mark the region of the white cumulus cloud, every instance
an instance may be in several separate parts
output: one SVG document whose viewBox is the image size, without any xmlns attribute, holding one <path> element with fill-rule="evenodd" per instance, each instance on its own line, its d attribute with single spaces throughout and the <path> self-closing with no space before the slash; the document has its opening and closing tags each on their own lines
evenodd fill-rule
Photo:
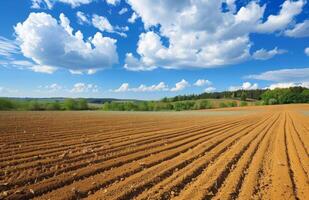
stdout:
<svg viewBox="0 0 309 200">
<path fill-rule="evenodd" d="M 252 1 L 244 5 L 236 11 L 235 1 L 231 0 L 227 1 L 206 1 L 184 0 L 175 1 L 127 0 L 134 12 L 132 16 L 136 13 L 136 17 L 140 17 L 144 25 L 146 32 L 140 34 L 136 50 L 137 56 L 133 56 L 133 52 L 128 52 L 126 59 L 125 68 L 131 70 L 151 70 L 159 67 L 166 68 L 185 68 L 189 67 L 198 68 L 208 68 L 239 63 L 253 58 L 250 51 L 253 44 L 250 39 L 250 33 L 271 33 L 285 29 L 292 23 L 294 19 L 302 10 L 304 4 L 303 0 L 294 1 L 286 0 L 279 9 L 279 13 L 267 16 L 264 16 L 267 3 L 262 4 L 258 1 Z M 264 50 L 269 58 L 278 53 L 279 49 L 274 49 L 269 52 Z M 222 2 L 227 3 L 229 11 L 222 11 Z M 156 27 L 158 31 L 153 31 L 152 27 Z"/>
<path fill-rule="evenodd" d="M 276 31 L 284 30 L 294 18 L 296 16 L 301 13 L 302 9 L 302 8 L 305 4 L 305 0 L 291 1 L 293 0 L 287 0 L 282 4 L 280 12 L 276 15 L 271 15 L 267 17 L 267 19 L 264 23 L 260 24 L 256 28 L 258 32 L 262 32 L 269 33 Z"/>
<path fill-rule="evenodd" d="M 78 83 L 76 83 L 70 91 L 70 92 L 75 93 L 80 93 L 91 92 L 95 93 L 98 92 L 98 86 L 94 84 Z"/>
<path fill-rule="evenodd" d="M 79 10 L 76 14 L 78 21 L 79 24 L 90 24 L 90 21 L 86 15 L 86 14 L 80 11 Z"/>
<path fill-rule="evenodd" d="M 101 16 L 94 14 L 92 18 L 92 22 L 93 26 L 97 28 L 102 31 L 112 32 L 114 31 L 113 26 L 112 26 L 107 18 L 103 16 Z"/>
<path fill-rule="evenodd" d="M 74 8 L 78 7 L 84 4 L 89 4 L 95 1 L 96 0 L 30 0 L 32 1 L 32 5 L 31 8 L 36 9 L 46 8 L 51 9 L 53 8 L 54 4 L 58 2 L 70 5 L 73 9 Z"/>
<path fill-rule="evenodd" d="M 138 16 L 134 11 L 131 16 L 128 20 L 129 23 L 134 23 L 138 17 Z"/>
<path fill-rule="evenodd" d="M 111 91 L 115 92 L 129 92 L 127 91 L 134 92 L 151 92 L 166 91 L 168 90 L 168 86 L 163 82 L 160 82 L 160 83 L 148 86 L 144 84 L 142 84 L 138 87 L 136 87 L 130 88 L 128 83 L 124 83 L 117 89 Z"/>
<path fill-rule="evenodd" d="M 113 91 L 116 92 L 124 92 L 129 91 L 129 84 L 128 83 L 124 83 L 117 89 Z"/>
<path fill-rule="evenodd" d="M 127 8 L 123 8 L 117 13 L 120 15 L 122 15 L 126 13 L 127 11 L 128 13 L 128 9 Z"/>
<path fill-rule="evenodd" d="M 206 93 L 210 93 L 215 91 L 217 89 L 214 87 L 208 87 L 204 90 Z"/>
<path fill-rule="evenodd" d="M 309 88 L 309 82 L 296 83 L 294 82 L 287 82 L 283 83 L 276 83 L 269 85 L 271 86 L 265 87 L 272 90 L 278 88 L 287 88 L 300 86 L 302 87 Z"/>
<path fill-rule="evenodd" d="M 114 6 L 120 3 L 121 0 L 106 0 L 107 4 L 113 5 Z"/>
<path fill-rule="evenodd" d="M 166 91 L 168 89 L 166 84 L 163 82 L 158 83 L 160 84 L 148 86 L 143 84 L 142 83 L 139 87 L 135 88 L 131 88 L 131 91 L 138 92 L 147 92 L 162 91 Z"/>
<path fill-rule="evenodd" d="M 306 47 L 304 51 L 307 56 L 309 56 L 309 47 L 307 47 L 307 49 Z"/>
<path fill-rule="evenodd" d="M 61 14 L 59 22 L 50 15 L 42 12 L 43 13 L 31 13 L 25 21 L 17 24 L 14 28 L 17 36 L 17 39 L 20 43 L 20 47 L 23 54 L 26 57 L 33 60 L 36 64 L 35 71 L 53 71 L 50 69 L 62 68 L 84 72 L 108 68 L 117 63 L 118 63 L 118 55 L 116 51 L 116 40 L 108 37 L 104 37 L 101 33 L 97 32 L 94 36 L 85 41 L 81 31 L 74 32 L 69 20 L 64 14 Z"/>
<path fill-rule="evenodd" d="M 189 86 L 190 85 L 186 80 L 182 79 L 181 81 L 176 83 L 175 86 L 176 87 L 171 88 L 170 91 L 175 92 L 183 90 Z"/>
<path fill-rule="evenodd" d="M 249 90 L 258 89 L 258 85 L 259 84 L 255 83 L 254 84 L 249 82 L 245 82 L 240 86 L 231 86 L 229 87 L 229 91 L 244 90 Z"/>
<path fill-rule="evenodd" d="M 125 63 L 124 68 L 131 71 L 148 71 L 152 70 L 156 68 L 156 66 L 151 66 L 145 67 L 144 64 L 131 53 L 127 53 L 125 59 Z"/>
<path fill-rule="evenodd" d="M 309 37 L 309 20 L 305 20 L 304 22 L 297 24 L 291 29 L 285 31 L 285 35 L 289 36 L 290 37 L 300 38 L 303 37 Z"/>
<path fill-rule="evenodd" d="M 207 85 L 211 85 L 213 83 L 211 81 L 204 79 L 198 79 L 194 84 L 195 86 L 199 86 L 199 87 Z"/>
<path fill-rule="evenodd" d="M 127 27 L 121 27 L 117 26 L 114 28 L 106 17 L 102 16 L 101 16 L 94 14 L 92 18 L 92 25 L 101 31 L 105 31 L 110 33 L 114 33 L 118 34 L 123 37 L 127 37 L 127 36 L 124 32 L 124 31 L 128 31 L 130 29 L 126 26 Z"/>
</svg>

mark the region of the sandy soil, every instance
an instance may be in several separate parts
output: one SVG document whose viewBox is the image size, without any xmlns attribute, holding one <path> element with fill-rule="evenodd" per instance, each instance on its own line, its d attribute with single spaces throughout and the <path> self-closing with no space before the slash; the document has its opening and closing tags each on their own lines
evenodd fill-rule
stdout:
<svg viewBox="0 0 309 200">
<path fill-rule="evenodd" d="M 209 111 L 140 113 L 120 112 L 0 112 L 0 199 L 120 199 L 264 199 L 309 199 L 309 116 L 305 114 L 309 109 L 309 105 L 268 106 L 217 109 Z"/>
</svg>

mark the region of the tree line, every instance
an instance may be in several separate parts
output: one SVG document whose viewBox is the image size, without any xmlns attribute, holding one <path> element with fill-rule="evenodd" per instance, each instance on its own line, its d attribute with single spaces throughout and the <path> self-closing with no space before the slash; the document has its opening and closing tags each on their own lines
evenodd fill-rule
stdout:
<svg viewBox="0 0 309 200">
<path fill-rule="evenodd" d="M 108 111 L 176 111 L 193 110 L 208 109 L 215 108 L 212 102 L 208 100 L 204 99 L 205 100 L 190 100 L 173 102 L 155 101 L 132 102 L 107 102 L 103 104 L 103 110 Z M 235 107 L 239 104 L 235 101 L 224 101 L 226 102 L 221 102 L 219 103 L 219 107 Z M 248 102 L 241 102 L 239 106 L 246 106 Z"/>
<path fill-rule="evenodd" d="M 208 99 L 233 99 L 242 100 L 239 104 L 235 101 L 232 100 L 219 103 L 218 107 L 222 108 L 226 107 L 247 106 L 249 101 L 255 101 L 254 105 L 269 105 L 278 104 L 301 103 L 309 103 L 309 89 L 301 87 L 292 87 L 290 88 L 278 88 L 273 90 L 267 89 L 246 90 L 230 91 L 208 93 L 204 93 L 197 95 L 183 95 L 177 96 L 170 98 L 164 98 L 159 101 L 154 101 L 132 102 L 128 101 L 120 102 L 107 102 L 103 104 L 103 110 L 110 111 L 163 111 L 174 110 L 176 111 L 189 110 L 210 109 L 215 107 Z"/>
<path fill-rule="evenodd" d="M 179 95 L 174 97 L 168 98 L 164 98 L 160 101 L 167 102 L 173 102 L 189 100 L 208 99 L 237 99 L 243 101 L 249 101 L 253 100 L 257 101 L 261 101 L 262 104 L 267 104 L 271 103 L 274 104 L 297 103 L 308 103 L 308 93 L 309 89 L 302 87 L 291 87 L 289 88 L 278 88 L 273 90 L 267 89 L 244 90 L 230 91 L 217 92 L 197 94 L 185 95 Z M 271 102 L 268 101 L 272 98 Z"/>
<path fill-rule="evenodd" d="M 262 99 L 264 104 L 267 105 L 280 104 L 299 103 L 309 103 L 309 89 L 301 87 L 291 87 L 289 88 L 285 88 L 279 89 L 279 88 L 272 90 L 268 90 L 264 92 L 261 96 L 261 100 Z"/>
<path fill-rule="evenodd" d="M 204 93 L 197 95 L 183 95 L 170 98 L 164 98 L 158 101 L 108 101 L 101 105 L 102 110 L 111 111 L 166 111 L 173 110 L 177 111 L 186 110 L 210 109 L 215 107 L 211 101 L 206 99 L 232 99 L 230 100 L 221 102 L 216 107 L 226 107 L 247 106 L 249 101 L 254 101 L 256 105 L 270 105 L 277 104 L 300 103 L 309 103 L 309 89 L 301 87 L 291 87 L 289 88 L 278 88 L 273 90 L 267 89 L 247 90 L 229 91 L 208 93 Z M 61 101 L 56 100 L 52 101 L 28 100 L 18 100 L 6 98 L 0 98 L 0 110 L 87 110 L 94 109 L 88 106 L 88 99 L 65 99 Z M 242 100 L 239 104 L 234 100 Z M 100 109 L 100 107 L 96 107 L 95 109 Z"/>
<path fill-rule="evenodd" d="M 66 99 L 63 101 L 49 101 L 29 100 L 15 100 L 7 98 L 0 98 L 0 110 L 18 110 L 33 111 L 54 110 L 87 110 L 89 109 L 87 100 L 85 99 Z"/>
<path fill-rule="evenodd" d="M 256 89 L 254 90 L 245 90 L 229 91 L 205 93 L 198 94 L 184 95 L 179 95 L 174 97 L 168 98 L 166 97 L 162 99 L 162 101 L 167 102 L 172 102 L 189 100 L 208 99 L 239 99 L 244 101 L 247 100 L 261 100 L 261 95 L 268 90 L 263 89 Z"/>
</svg>

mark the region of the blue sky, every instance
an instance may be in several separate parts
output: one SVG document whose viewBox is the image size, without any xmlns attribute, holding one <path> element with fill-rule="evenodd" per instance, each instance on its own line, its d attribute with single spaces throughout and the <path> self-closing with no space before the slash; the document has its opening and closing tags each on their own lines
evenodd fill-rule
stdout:
<svg viewBox="0 0 309 200">
<path fill-rule="evenodd" d="M 2 0 L 0 6 L 0 96 L 33 97 L 102 97 L 152 99 L 159 99 L 166 96 L 228 90 L 299 86 L 309 87 L 309 6 L 306 0 L 291 1 L 287 0 L 270 1 L 228 0 L 219 1 L 187 0 L 160 0 L 156 1 L 148 0 Z"/>
</svg>

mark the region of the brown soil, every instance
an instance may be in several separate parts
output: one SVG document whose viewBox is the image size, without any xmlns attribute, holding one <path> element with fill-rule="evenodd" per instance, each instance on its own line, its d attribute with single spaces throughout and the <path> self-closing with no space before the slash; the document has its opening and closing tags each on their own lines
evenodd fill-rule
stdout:
<svg viewBox="0 0 309 200">
<path fill-rule="evenodd" d="M 302 111 L 309 110 L 309 105 L 295 105 L 248 107 L 211 110 L 211 115 L 207 111 L 185 112 L 132 113 L 110 112 L 0 112 L 0 199 L 107 199 L 219 199 L 309 199 L 309 116 L 304 115 Z"/>
</svg>

